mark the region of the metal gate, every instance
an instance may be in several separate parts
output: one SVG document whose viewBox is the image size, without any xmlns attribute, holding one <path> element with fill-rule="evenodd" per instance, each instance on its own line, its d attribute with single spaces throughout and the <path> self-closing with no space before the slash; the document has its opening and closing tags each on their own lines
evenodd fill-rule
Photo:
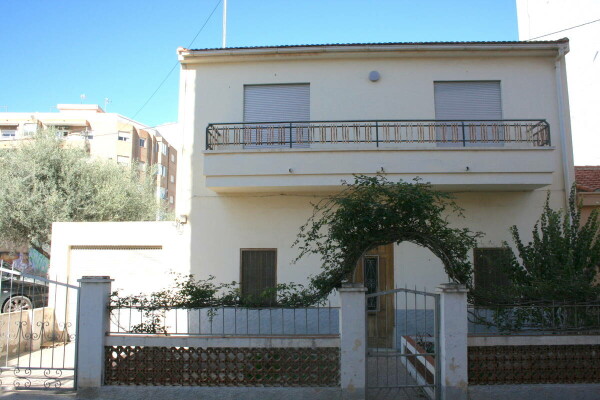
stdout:
<svg viewBox="0 0 600 400">
<path fill-rule="evenodd" d="M 76 328 L 78 295 L 79 287 L 43 277 L 5 268 L 0 268 L 0 387 L 4 389 L 17 389 L 21 388 L 32 389 L 74 389 L 76 385 Z"/>
<path fill-rule="evenodd" d="M 439 349 L 440 305 L 440 295 L 414 289 L 401 288 L 366 295 L 367 341 L 367 398 L 374 399 L 440 399 L 440 368 L 436 355 Z"/>
</svg>

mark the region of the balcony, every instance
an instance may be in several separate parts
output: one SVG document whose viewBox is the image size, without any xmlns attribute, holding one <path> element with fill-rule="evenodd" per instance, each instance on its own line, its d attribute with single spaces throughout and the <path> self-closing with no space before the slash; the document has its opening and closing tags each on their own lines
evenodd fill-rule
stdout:
<svg viewBox="0 0 600 400">
<path fill-rule="evenodd" d="M 239 123 L 210 123 L 206 130 L 206 149 L 211 150 L 239 148 L 244 149 L 271 148 L 308 148 L 325 145 L 334 145 L 341 150 L 345 145 L 360 144 L 372 145 L 378 147 L 393 144 L 407 146 L 418 144 L 433 144 L 439 146 L 484 146 L 494 147 L 506 145 L 522 145 L 532 147 L 550 146 L 550 132 L 548 123 L 544 120 L 474 120 L 464 121 L 450 120 L 446 121 L 436 120 L 382 120 L 378 121 L 325 121 L 291 122 Z"/>
<path fill-rule="evenodd" d="M 206 129 L 206 148 L 204 152 L 204 173 L 208 187 L 218 192 L 239 191 L 334 190 L 343 179 L 352 179 L 352 174 L 367 174 L 384 173 L 391 179 L 411 179 L 417 175 L 442 189 L 455 190 L 530 190 L 551 184 L 554 168 L 549 124 L 544 120 L 447 120 L 374 120 L 370 121 L 330 121 L 239 123 L 210 123 Z"/>
</svg>

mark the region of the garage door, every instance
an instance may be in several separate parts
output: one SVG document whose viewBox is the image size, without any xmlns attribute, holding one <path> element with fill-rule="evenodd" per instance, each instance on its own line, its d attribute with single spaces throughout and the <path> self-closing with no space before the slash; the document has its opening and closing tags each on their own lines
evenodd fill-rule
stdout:
<svg viewBox="0 0 600 400">
<path fill-rule="evenodd" d="M 79 278 L 83 276 L 109 276 L 114 279 L 112 290 L 119 290 L 120 294 L 130 294 L 147 293 L 165 288 L 173 279 L 170 268 L 164 257 L 162 246 L 72 246 L 70 254 L 70 265 L 71 277 Z"/>
</svg>

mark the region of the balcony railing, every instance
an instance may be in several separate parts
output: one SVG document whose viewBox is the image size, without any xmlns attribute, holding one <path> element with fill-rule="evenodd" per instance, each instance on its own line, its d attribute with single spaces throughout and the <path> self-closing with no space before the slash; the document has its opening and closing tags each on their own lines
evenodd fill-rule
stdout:
<svg viewBox="0 0 600 400">
<path fill-rule="evenodd" d="M 226 149 L 295 148 L 341 148 L 337 145 L 367 144 L 376 147 L 384 147 L 393 144 L 431 144 L 441 147 L 500 147 L 514 143 L 532 147 L 550 146 L 550 125 L 544 120 L 362 120 L 358 121 L 308 121 L 233 123 L 210 123 L 206 129 L 206 150 Z"/>
</svg>

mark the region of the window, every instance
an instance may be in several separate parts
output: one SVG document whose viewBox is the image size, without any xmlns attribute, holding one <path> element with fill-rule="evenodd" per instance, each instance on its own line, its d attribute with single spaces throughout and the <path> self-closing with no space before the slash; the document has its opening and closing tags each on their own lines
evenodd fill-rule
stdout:
<svg viewBox="0 0 600 400">
<path fill-rule="evenodd" d="M 364 276 L 364 283 L 367 290 L 367 294 L 376 293 L 379 289 L 379 257 L 375 255 L 373 256 L 364 256 L 363 266 Z M 371 297 L 367 299 L 367 311 L 378 311 L 378 297 Z"/>
<path fill-rule="evenodd" d="M 474 282 L 477 293 L 488 293 L 494 297 L 502 293 L 503 289 L 507 287 L 510 283 L 507 275 L 505 269 L 510 261 L 511 250 L 504 247 L 498 248 L 474 248 Z"/>
<path fill-rule="evenodd" d="M 158 164 L 157 174 L 160 176 L 165 177 L 167 176 L 168 172 L 167 167 L 161 164 Z"/>
<path fill-rule="evenodd" d="M 123 156 L 117 155 L 117 163 L 121 165 L 129 165 L 130 161 L 130 157 L 126 156 Z"/>
<path fill-rule="evenodd" d="M 145 145 L 146 139 L 140 138 L 139 141 L 139 147 L 143 147 L 141 148 L 145 147 Z"/>
<path fill-rule="evenodd" d="M 310 84 L 268 84 L 264 85 L 244 85 L 244 99 L 243 116 L 244 122 L 275 122 L 292 121 L 297 122 L 310 121 Z M 283 129 L 281 135 L 277 134 L 273 139 L 271 127 L 278 125 L 270 124 L 263 129 L 253 129 L 250 138 L 250 143 L 245 143 L 246 147 L 278 147 L 289 146 L 290 139 L 295 147 L 307 147 L 308 127 L 304 128 L 296 124 L 296 128 L 291 131 L 291 139 L 288 124 L 280 124 Z M 304 140 L 297 140 L 300 135 Z"/>
<path fill-rule="evenodd" d="M 14 138 L 16 135 L 16 131 L 17 133 L 18 126 L 4 126 L 0 128 L 1 136 L 5 138 Z"/>
<path fill-rule="evenodd" d="M 173 154 L 171 154 L 171 162 L 174 163 L 175 163 L 175 155 Z"/>
<path fill-rule="evenodd" d="M 146 171 L 146 163 L 142 161 L 139 161 L 138 164 L 138 170 L 141 171 Z"/>
<path fill-rule="evenodd" d="M 25 123 L 23 126 L 23 130 L 26 135 L 30 135 L 35 133 L 37 131 L 38 127 L 39 126 L 35 123 Z"/>
<path fill-rule="evenodd" d="M 172 175 L 170 175 L 170 183 L 174 183 L 175 181 L 175 177 Z"/>
<path fill-rule="evenodd" d="M 170 204 L 174 204 L 174 196 L 170 195 L 172 196 L 169 196 L 169 202 Z"/>
<path fill-rule="evenodd" d="M 158 145 L 158 149 L 159 147 L 161 153 L 166 156 L 167 154 L 168 156 L 168 145 L 167 145 L 164 143 L 159 143 Z"/>
<path fill-rule="evenodd" d="M 240 276 L 241 286 L 241 296 L 248 297 L 255 299 L 267 289 L 272 288 L 276 286 L 276 249 L 248 249 L 246 250 L 241 250 L 241 272 Z M 264 300 L 262 305 L 273 305 L 276 301 L 275 293 L 273 296 Z"/>
<path fill-rule="evenodd" d="M 438 143 L 449 146 L 479 146 L 483 144 L 487 147 L 492 144 L 501 145 L 504 138 L 504 133 L 501 127 L 494 129 L 492 121 L 502 120 L 500 81 L 453 81 L 449 82 L 434 82 L 435 120 L 458 120 L 463 121 L 476 120 L 481 122 L 466 124 L 464 131 L 462 125 L 458 126 L 449 122 L 436 129 Z"/>
<path fill-rule="evenodd" d="M 167 199 L 167 191 L 166 189 L 162 187 L 158 187 L 157 190 L 157 197 L 164 200 Z"/>
<path fill-rule="evenodd" d="M 132 133 L 128 132 L 119 131 L 118 134 L 118 140 L 121 141 L 130 141 L 131 139 L 131 134 Z"/>
</svg>

